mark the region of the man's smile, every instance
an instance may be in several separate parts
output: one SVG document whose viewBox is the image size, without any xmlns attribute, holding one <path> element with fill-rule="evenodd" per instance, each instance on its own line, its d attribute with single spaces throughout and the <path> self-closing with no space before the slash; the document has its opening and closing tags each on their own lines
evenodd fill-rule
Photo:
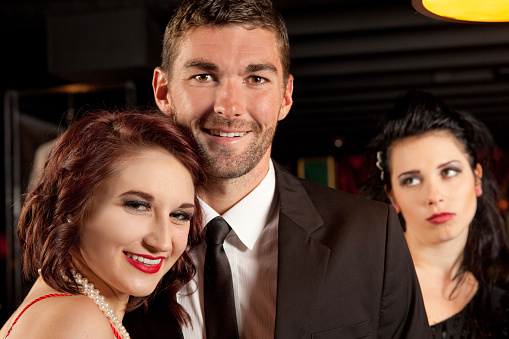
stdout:
<svg viewBox="0 0 509 339">
<path fill-rule="evenodd" d="M 227 137 L 240 137 L 246 134 L 248 132 L 225 132 L 218 130 L 206 130 L 208 133 L 214 136 Z"/>
</svg>

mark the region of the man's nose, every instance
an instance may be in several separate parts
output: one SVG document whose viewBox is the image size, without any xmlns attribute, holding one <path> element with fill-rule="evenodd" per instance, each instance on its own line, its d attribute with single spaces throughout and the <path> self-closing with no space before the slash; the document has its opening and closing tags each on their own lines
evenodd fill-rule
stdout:
<svg viewBox="0 0 509 339">
<path fill-rule="evenodd" d="M 216 94 L 216 99 L 214 107 L 214 113 L 225 115 L 225 118 L 231 118 L 240 116 L 243 114 L 245 106 L 244 105 L 243 86 L 242 82 L 236 79 L 228 79 L 219 84 Z"/>
</svg>

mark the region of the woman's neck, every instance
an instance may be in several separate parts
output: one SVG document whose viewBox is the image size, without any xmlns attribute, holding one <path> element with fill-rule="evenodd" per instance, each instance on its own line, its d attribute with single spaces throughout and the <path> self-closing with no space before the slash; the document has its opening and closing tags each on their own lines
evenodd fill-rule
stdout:
<svg viewBox="0 0 509 339">
<path fill-rule="evenodd" d="M 446 319 L 460 312 L 471 300 L 477 291 L 478 285 L 477 281 L 472 273 L 467 271 L 463 272 L 460 271 L 463 258 L 463 251 L 465 245 L 455 241 L 434 245 L 424 244 L 418 241 L 405 234 L 415 267 L 421 289 L 428 318 L 429 324 L 433 325 Z"/>
<path fill-rule="evenodd" d="M 96 274 L 81 260 L 76 260 L 75 258 L 74 262 L 76 266 L 77 273 L 81 273 L 82 277 L 87 279 L 89 283 L 93 284 L 95 289 L 99 290 L 99 293 L 104 297 L 110 308 L 119 319 L 122 320 L 125 313 L 127 304 L 129 300 L 129 294 L 121 292 L 111 287 Z"/>
<path fill-rule="evenodd" d="M 422 269 L 433 272 L 440 275 L 445 279 L 454 280 L 457 276 L 463 260 L 463 255 L 466 242 L 459 239 L 455 239 L 450 241 L 434 244 L 425 243 L 407 231 L 405 233 L 405 237 L 416 269 Z"/>
</svg>

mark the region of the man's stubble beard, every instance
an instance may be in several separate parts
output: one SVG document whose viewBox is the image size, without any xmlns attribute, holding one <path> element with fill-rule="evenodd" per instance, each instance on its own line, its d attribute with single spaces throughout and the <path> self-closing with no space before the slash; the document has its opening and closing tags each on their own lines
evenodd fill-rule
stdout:
<svg viewBox="0 0 509 339">
<path fill-rule="evenodd" d="M 204 160 L 205 166 L 205 171 L 209 176 L 221 179 L 231 179 L 238 178 L 252 171 L 259 163 L 271 146 L 275 131 L 275 126 L 258 135 L 259 135 L 255 142 L 249 144 L 247 149 L 243 152 L 235 155 L 228 147 L 217 147 L 213 153 L 209 152 L 207 146 L 199 140 L 197 140 L 199 151 Z"/>
<path fill-rule="evenodd" d="M 255 122 L 244 122 L 215 118 L 213 127 L 230 127 L 241 128 L 241 126 L 248 126 L 248 130 L 255 134 L 256 138 L 253 142 L 249 144 L 246 150 L 239 154 L 233 154 L 232 149 L 228 147 L 216 145 L 212 151 L 204 141 L 199 139 L 199 134 L 202 133 L 201 127 L 205 123 L 203 119 L 198 120 L 190 129 L 198 146 L 198 151 L 204 162 L 204 169 L 208 177 L 213 177 L 217 179 L 232 179 L 241 177 L 253 170 L 265 155 L 270 148 L 276 131 L 277 122 L 272 126 L 263 132 L 260 125 Z M 173 117 L 176 122 L 180 124 L 178 118 L 178 112 L 173 108 Z M 184 127 L 189 129 L 189 125 Z"/>
</svg>

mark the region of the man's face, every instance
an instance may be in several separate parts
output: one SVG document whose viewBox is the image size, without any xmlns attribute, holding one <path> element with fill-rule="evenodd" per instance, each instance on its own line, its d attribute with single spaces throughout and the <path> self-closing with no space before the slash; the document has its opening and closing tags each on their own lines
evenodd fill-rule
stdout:
<svg viewBox="0 0 509 339">
<path fill-rule="evenodd" d="M 260 163 L 268 166 L 272 141 L 278 121 L 283 119 L 289 112 L 292 102 L 293 81 L 291 75 L 285 87 L 283 79 L 283 72 L 275 34 L 271 30 L 257 28 L 248 30 L 240 26 L 228 26 L 223 28 L 203 27 L 192 30 L 186 35 L 180 45 L 180 50 L 172 68 L 171 79 L 159 69 L 154 75 L 154 86 L 156 101 L 163 112 L 174 117 L 178 123 L 190 128 L 206 161 L 206 170 L 208 175 L 219 178 L 236 178 L 248 173 Z"/>
</svg>

